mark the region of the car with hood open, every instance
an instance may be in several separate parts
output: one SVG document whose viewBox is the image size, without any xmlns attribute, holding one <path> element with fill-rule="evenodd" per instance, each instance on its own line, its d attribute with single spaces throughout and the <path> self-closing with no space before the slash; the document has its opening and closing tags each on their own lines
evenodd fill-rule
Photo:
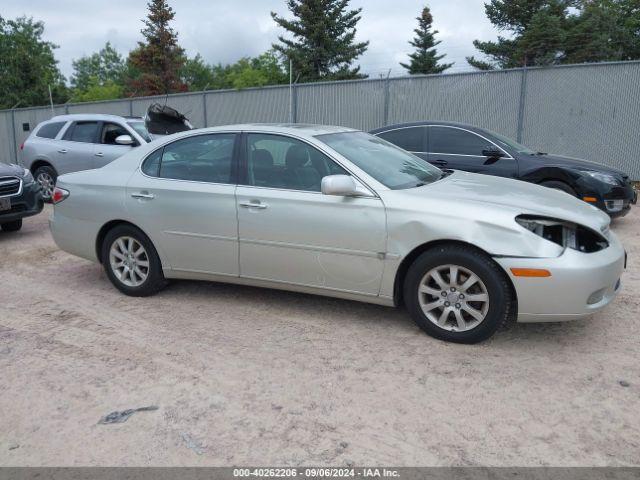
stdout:
<svg viewBox="0 0 640 480">
<path fill-rule="evenodd" d="M 153 104 L 149 107 L 145 117 L 129 117 L 101 114 L 76 114 L 56 116 L 38 125 L 21 146 L 24 167 L 29 169 L 41 188 L 44 201 L 50 201 L 57 177 L 63 174 L 83 170 L 100 168 L 133 149 L 150 142 L 155 138 L 193 128 L 184 115 L 165 105 Z"/>
<path fill-rule="evenodd" d="M 438 167 L 518 179 L 563 191 L 597 207 L 613 217 L 626 215 L 637 200 L 637 195 L 627 174 L 617 169 L 589 161 L 534 151 L 503 135 L 479 127 L 451 122 L 424 121 L 386 126 L 369 132 L 408 151 Z"/>
<path fill-rule="evenodd" d="M 515 180 L 463 172 L 441 170 L 378 137 L 348 128 L 299 124 L 267 125 L 252 124 L 201 129 L 168 136 L 137 148 L 99 170 L 62 175 L 53 193 L 54 211 L 49 223 L 54 239 L 62 250 L 102 264 L 111 283 L 125 295 L 148 296 L 166 286 L 168 279 L 200 279 L 297 291 L 392 306 L 405 305 L 418 325 L 433 337 L 451 341 L 471 343 L 486 339 L 507 321 L 538 322 L 580 319 L 604 308 L 618 293 L 627 254 L 609 226 L 610 218 L 598 209 L 563 192 Z"/>
</svg>

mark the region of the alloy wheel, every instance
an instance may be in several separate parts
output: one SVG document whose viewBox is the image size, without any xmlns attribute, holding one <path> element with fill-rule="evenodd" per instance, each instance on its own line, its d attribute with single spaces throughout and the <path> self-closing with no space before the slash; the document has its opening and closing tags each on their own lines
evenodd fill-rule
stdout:
<svg viewBox="0 0 640 480">
<path fill-rule="evenodd" d="M 425 316 L 433 323 L 443 329 L 456 332 L 468 331 L 478 326 L 486 318 L 489 307 L 489 295 L 486 286 L 482 280 L 470 270 L 461 266 L 448 264 L 433 268 L 424 275 L 419 284 L 419 304 Z"/>
<path fill-rule="evenodd" d="M 124 236 L 116 239 L 112 244 L 109 253 L 109 264 L 116 278 L 125 285 L 129 287 L 137 287 L 145 283 L 148 277 L 150 264 L 147 252 L 140 242 L 134 238 L 129 236 Z"/>
<path fill-rule="evenodd" d="M 37 175 L 36 180 L 40 186 L 43 198 L 47 200 L 51 199 L 55 185 L 55 181 L 50 174 L 45 172 L 41 172 Z"/>
</svg>

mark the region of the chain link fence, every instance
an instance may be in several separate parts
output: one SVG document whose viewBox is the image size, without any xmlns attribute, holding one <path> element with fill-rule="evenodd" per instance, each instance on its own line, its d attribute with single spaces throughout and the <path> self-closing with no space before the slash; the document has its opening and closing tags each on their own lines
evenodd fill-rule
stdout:
<svg viewBox="0 0 640 480">
<path fill-rule="evenodd" d="M 624 170 L 635 180 L 640 180 L 640 62 L 618 62 L 586 65 L 575 65 L 495 71 L 307 84 L 269 87 L 236 91 L 213 91 L 80 104 L 45 107 L 0 111 L 0 162 L 21 162 L 20 145 L 39 122 L 64 113 L 102 113 L 129 116 L 143 116 L 151 102 L 165 102 L 185 114 L 196 127 L 241 123 L 286 122 L 333 124 L 368 130 L 388 124 L 422 120 L 458 121 L 487 128 L 515 139 L 534 149 L 587 159 Z"/>
</svg>

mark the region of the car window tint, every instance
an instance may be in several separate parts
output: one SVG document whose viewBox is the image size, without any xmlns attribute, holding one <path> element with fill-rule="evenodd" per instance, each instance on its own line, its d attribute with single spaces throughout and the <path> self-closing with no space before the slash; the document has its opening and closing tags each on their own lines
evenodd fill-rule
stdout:
<svg viewBox="0 0 640 480">
<path fill-rule="evenodd" d="M 158 175 L 163 178 L 218 183 L 231 183 L 232 161 L 235 138 L 235 134 L 212 134 L 210 135 L 200 135 L 176 141 L 166 146 L 163 151 Z"/>
<path fill-rule="evenodd" d="M 430 152 L 464 155 L 471 155 L 482 156 L 482 151 L 490 146 L 490 142 L 473 133 L 456 128 L 442 127 L 430 127 L 429 139 L 430 143 Z"/>
<path fill-rule="evenodd" d="M 349 173 L 324 154 L 311 146 L 296 139 L 277 135 L 259 134 L 248 134 L 248 184 L 254 186 L 320 192 L 322 178 L 329 175 Z"/>
<path fill-rule="evenodd" d="M 88 143 L 93 143 L 96 139 L 98 127 L 98 122 L 76 122 L 65 134 L 64 139 L 77 142 Z"/>
<path fill-rule="evenodd" d="M 159 176 L 160 162 L 162 157 L 163 149 L 161 148 L 152 153 L 151 155 L 146 158 L 142 166 L 142 172 L 149 176 L 155 177 Z"/>
<path fill-rule="evenodd" d="M 52 122 L 54 123 L 49 123 L 42 126 L 37 130 L 36 136 L 43 138 L 54 139 L 58 134 L 62 128 L 67 122 Z"/>
<path fill-rule="evenodd" d="M 407 128 L 396 129 L 376 134 L 381 138 L 405 150 L 412 152 L 422 152 L 426 150 L 423 145 L 424 131 L 424 127 L 411 127 Z"/>
<path fill-rule="evenodd" d="M 102 129 L 100 137 L 100 144 L 116 145 L 120 145 L 116 143 L 116 138 L 122 135 L 131 135 L 123 126 L 113 123 L 104 123 Z"/>
</svg>

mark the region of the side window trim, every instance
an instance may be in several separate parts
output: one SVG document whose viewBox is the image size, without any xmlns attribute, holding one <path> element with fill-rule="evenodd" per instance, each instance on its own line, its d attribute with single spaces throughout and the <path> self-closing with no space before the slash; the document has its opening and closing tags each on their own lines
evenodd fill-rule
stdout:
<svg viewBox="0 0 640 480">
<path fill-rule="evenodd" d="M 238 177 L 237 154 L 240 138 L 242 132 L 234 131 L 217 131 L 213 132 L 201 133 L 180 138 L 156 148 L 145 156 L 138 166 L 138 170 L 142 176 L 150 179 L 175 182 L 183 182 L 213 185 L 225 185 L 238 186 Z M 234 143 L 231 162 L 230 183 L 213 182 L 198 180 L 175 179 L 160 176 L 161 166 L 165 148 L 170 145 L 181 140 L 195 138 L 200 136 L 213 135 L 218 134 L 231 134 L 235 135 Z M 161 151 L 157 174 L 158 175 L 152 176 L 144 172 L 143 168 L 146 161 L 159 151 Z"/>
<path fill-rule="evenodd" d="M 459 130 L 475 135 L 480 138 L 499 149 L 507 155 L 503 159 L 507 160 L 511 159 L 512 160 L 514 159 L 508 152 L 498 145 L 489 139 L 477 133 L 467 129 L 460 127 L 453 126 L 449 125 L 444 125 L 435 124 L 426 126 L 429 128 L 433 127 L 454 129 Z M 427 144 L 428 150 L 426 153 L 437 155 L 444 155 L 459 156 L 479 158 L 485 158 L 484 156 L 480 155 L 459 154 L 453 153 L 431 152 L 431 134 L 428 135 L 429 143 Z"/>
</svg>

